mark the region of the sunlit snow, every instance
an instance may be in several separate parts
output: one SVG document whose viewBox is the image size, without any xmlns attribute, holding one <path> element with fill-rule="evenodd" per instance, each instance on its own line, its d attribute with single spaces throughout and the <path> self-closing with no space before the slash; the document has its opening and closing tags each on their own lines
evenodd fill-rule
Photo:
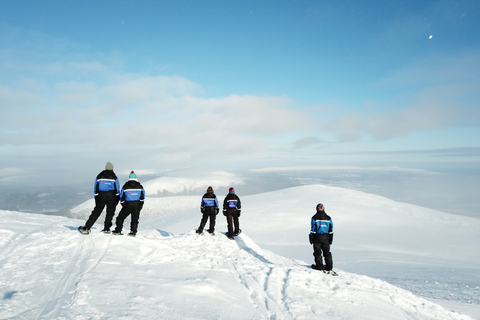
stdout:
<svg viewBox="0 0 480 320">
<path fill-rule="evenodd" d="M 473 319 L 479 315 L 479 279 L 480 259 L 476 246 L 479 242 L 480 219 L 461 217 L 394 201 L 370 194 L 339 188 L 313 185 L 242 197 L 241 235 L 232 241 L 225 237 L 226 223 L 220 212 L 218 217 L 216 235 L 196 235 L 194 231 L 200 221 L 200 196 L 147 197 L 142 213 L 137 237 L 107 235 L 100 232 L 104 217 L 102 213 L 90 235 L 81 235 L 75 229 L 85 221 L 93 207 L 93 199 L 70 210 L 70 217 L 51 216 L 0 210 L 0 248 L 1 257 L 0 284 L 0 319 L 326 319 Z M 308 242 L 309 223 L 317 202 L 324 203 L 335 224 L 335 236 L 332 250 L 337 278 L 308 268 L 313 261 L 312 250 Z M 471 280 L 463 289 L 452 288 L 450 297 L 441 296 L 444 291 L 434 292 L 456 277 L 469 272 L 474 276 L 461 278 Z M 396 285 L 373 276 L 385 266 L 398 279 Z M 404 270 L 414 270 L 417 265 L 419 272 L 406 275 Z M 427 275 L 433 281 L 429 283 L 420 279 Z M 216 189 L 220 201 L 225 195 Z"/>
</svg>

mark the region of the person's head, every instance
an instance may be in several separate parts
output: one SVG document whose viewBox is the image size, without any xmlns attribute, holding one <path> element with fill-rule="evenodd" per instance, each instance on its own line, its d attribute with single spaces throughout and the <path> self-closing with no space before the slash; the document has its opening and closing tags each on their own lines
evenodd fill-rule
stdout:
<svg viewBox="0 0 480 320">
<path fill-rule="evenodd" d="M 235 189 L 232 187 L 230 187 L 229 190 L 229 194 L 235 194 Z"/>
<path fill-rule="evenodd" d="M 318 203 L 320 204 L 317 204 L 316 208 L 317 212 L 325 212 L 325 208 L 323 204 L 322 203 Z"/>
<path fill-rule="evenodd" d="M 207 193 L 212 193 L 213 195 L 214 192 L 213 188 L 210 186 L 207 188 Z"/>
<path fill-rule="evenodd" d="M 137 176 L 135 172 L 134 171 L 130 171 L 132 172 L 129 174 L 129 179 L 137 179 Z"/>
<path fill-rule="evenodd" d="M 108 170 L 113 171 L 114 167 L 112 163 L 111 162 L 107 162 L 105 166 L 105 170 Z"/>
</svg>

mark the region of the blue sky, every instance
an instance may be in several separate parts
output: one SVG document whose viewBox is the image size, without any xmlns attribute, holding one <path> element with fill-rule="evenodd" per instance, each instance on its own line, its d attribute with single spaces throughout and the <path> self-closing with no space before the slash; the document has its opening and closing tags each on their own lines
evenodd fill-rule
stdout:
<svg viewBox="0 0 480 320">
<path fill-rule="evenodd" d="M 0 1 L 0 151 L 2 155 L 0 183 L 4 185 L 42 179 L 53 171 L 79 179 L 103 168 L 105 161 L 112 161 L 120 171 L 141 170 L 148 172 L 192 166 L 209 166 L 213 169 L 258 168 L 273 166 L 394 166 L 430 169 L 443 167 L 479 169 L 480 151 L 480 32 L 478 25 L 480 2 L 476 1 L 192 1 L 20 1 Z"/>
</svg>

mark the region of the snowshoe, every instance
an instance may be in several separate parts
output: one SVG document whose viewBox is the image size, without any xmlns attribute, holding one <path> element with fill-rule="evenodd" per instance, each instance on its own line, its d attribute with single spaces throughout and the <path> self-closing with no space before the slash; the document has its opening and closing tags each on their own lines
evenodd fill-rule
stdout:
<svg viewBox="0 0 480 320">
<path fill-rule="evenodd" d="M 122 231 L 113 230 L 112 233 L 114 235 L 122 235 L 124 234 L 120 232 Z"/>
<path fill-rule="evenodd" d="M 106 234 L 110 234 L 111 232 L 111 230 L 106 228 L 100 231 Z"/>
<path fill-rule="evenodd" d="M 237 235 L 241 234 L 242 230 L 240 228 L 239 231 L 233 234 L 236 236 L 239 236 Z"/>
<path fill-rule="evenodd" d="M 312 264 L 311 267 L 311 268 L 315 270 L 324 271 L 324 267 L 323 265 L 321 266 L 317 266 L 316 264 Z"/>
<path fill-rule="evenodd" d="M 136 235 L 136 233 L 131 232 L 127 234 L 129 235 L 127 236 L 130 236 L 135 237 Z"/>
<path fill-rule="evenodd" d="M 324 270 L 322 271 L 326 274 L 328 274 L 334 276 L 338 276 L 338 275 L 335 271 L 331 270 L 328 271 Z"/>
<path fill-rule="evenodd" d="M 84 235 L 90 234 L 90 229 L 87 229 L 83 226 L 79 226 L 77 230 L 82 234 L 86 234 Z"/>
</svg>

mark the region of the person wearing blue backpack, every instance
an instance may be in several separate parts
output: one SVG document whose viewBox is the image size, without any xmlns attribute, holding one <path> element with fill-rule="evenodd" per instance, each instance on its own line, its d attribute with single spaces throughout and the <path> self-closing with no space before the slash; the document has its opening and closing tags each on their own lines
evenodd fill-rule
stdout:
<svg viewBox="0 0 480 320">
<path fill-rule="evenodd" d="M 120 195 L 120 201 L 122 208 L 118 215 L 116 219 L 116 226 L 112 233 L 116 235 L 122 235 L 123 224 L 125 219 L 131 214 L 130 233 L 127 235 L 135 236 L 138 230 L 139 216 L 144 204 L 145 195 L 145 191 L 142 185 L 138 182 L 136 173 L 133 170 L 129 175 L 129 179 L 122 188 Z"/>
<path fill-rule="evenodd" d="M 119 190 L 120 192 L 119 182 L 117 177 L 113 170 L 114 168 L 112 163 L 107 162 L 104 170 L 97 175 L 94 186 L 94 192 L 95 206 L 84 226 L 79 226 L 78 231 L 84 234 L 89 234 L 91 228 L 98 218 L 106 205 L 106 215 L 104 225 L 102 232 L 109 233 L 112 222 L 115 212 L 116 207 L 119 201 Z"/>
<path fill-rule="evenodd" d="M 316 213 L 311 220 L 311 230 L 309 236 L 309 242 L 313 245 L 315 264 L 311 267 L 317 270 L 321 270 L 326 273 L 336 275 L 336 273 L 332 270 L 333 266 L 333 262 L 332 255 L 330 251 L 330 247 L 333 242 L 333 222 L 330 216 L 325 213 L 325 208 L 323 204 L 319 203 L 316 207 Z M 325 261 L 325 266 L 323 263 L 322 258 L 322 254 Z"/>
</svg>

